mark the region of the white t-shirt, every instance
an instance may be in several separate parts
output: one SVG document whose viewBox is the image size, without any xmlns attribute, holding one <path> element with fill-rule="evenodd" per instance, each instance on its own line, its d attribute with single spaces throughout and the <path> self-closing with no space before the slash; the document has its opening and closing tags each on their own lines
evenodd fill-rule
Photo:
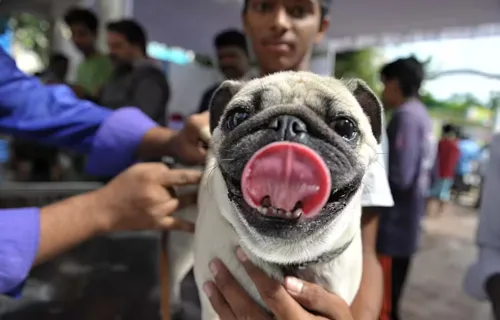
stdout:
<svg viewBox="0 0 500 320">
<path fill-rule="evenodd" d="M 390 190 L 386 168 L 388 164 L 388 150 L 387 137 L 384 129 L 383 131 L 382 140 L 377 149 L 378 160 L 372 164 L 365 175 L 364 186 L 362 196 L 362 207 L 390 207 L 394 205 L 392 195 Z"/>
</svg>

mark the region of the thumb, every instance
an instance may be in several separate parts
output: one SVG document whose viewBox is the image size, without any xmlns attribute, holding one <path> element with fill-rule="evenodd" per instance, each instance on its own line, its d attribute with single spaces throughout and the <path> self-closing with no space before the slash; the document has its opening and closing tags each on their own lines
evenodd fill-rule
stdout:
<svg viewBox="0 0 500 320">
<path fill-rule="evenodd" d="M 165 217 L 160 221 L 159 225 L 160 229 L 172 231 L 173 230 L 182 231 L 190 233 L 193 233 L 195 229 L 195 224 L 191 222 L 177 218 L 171 217 Z"/>
<path fill-rule="evenodd" d="M 158 228 L 165 230 L 174 230 L 183 231 L 191 233 L 195 232 L 194 231 L 194 223 L 184 220 L 170 216 L 179 208 L 180 201 L 177 199 L 172 199 L 166 203 L 163 209 L 165 215 L 157 221 Z"/>
<path fill-rule="evenodd" d="M 295 299 L 295 300 L 305 308 L 329 319 L 342 320 L 354 320 L 348 305 L 343 299 L 338 296 L 327 291 L 318 285 L 304 281 L 294 277 L 286 277 L 285 280 L 284 285 L 287 290 Z"/>
</svg>

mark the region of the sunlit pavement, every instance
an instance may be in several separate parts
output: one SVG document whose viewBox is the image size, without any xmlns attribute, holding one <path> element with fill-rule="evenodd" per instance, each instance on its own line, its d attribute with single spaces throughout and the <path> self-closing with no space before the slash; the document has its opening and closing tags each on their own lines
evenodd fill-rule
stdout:
<svg viewBox="0 0 500 320">
<path fill-rule="evenodd" d="M 402 305 L 402 320 L 426 320 L 431 319 L 448 320 L 480 320 L 487 319 L 489 308 L 487 304 L 477 302 L 465 294 L 463 288 L 463 278 L 468 266 L 475 257 L 476 252 L 474 241 L 477 223 L 477 214 L 475 210 L 456 206 L 442 216 L 428 219 L 423 222 L 423 234 L 420 251 L 415 258 Z"/>
</svg>

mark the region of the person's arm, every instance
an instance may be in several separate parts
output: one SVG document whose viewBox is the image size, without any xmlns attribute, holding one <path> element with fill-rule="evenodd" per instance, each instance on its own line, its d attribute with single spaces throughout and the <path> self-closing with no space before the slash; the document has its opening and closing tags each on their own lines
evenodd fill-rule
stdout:
<svg viewBox="0 0 500 320">
<path fill-rule="evenodd" d="M 63 85 L 45 86 L 38 79 L 26 75 L 18 69 L 13 59 L 0 49 L 0 132 L 22 138 L 69 149 L 89 154 L 88 165 L 88 172 L 93 175 L 111 176 L 121 171 L 131 164 L 136 160 L 136 154 L 144 135 L 157 125 L 139 110 L 135 108 L 123 108 L 114 112 L 96 105 L 88 101 L 78 99 L 68 87 Z"/>
<path fill-rule="evenodd" d="M 377 257 L 376 246 L 379 216 L 382 212 L 384 207 L 390 207 L 394 205 L 385 169 L 384 152 L 380 144 L 377 149 L 378 159 L 370 167 L 365 177 L 361 204 L 363 208 L 361 225 L 362 229 L 363 263 L 363 272 L 360 287 L 351 308 L 354 319 L 359 320 L 374 320 L 378 319 L 380 313 L 383 294 L 383 274 Z M 382 136 L 383 142 L 387 142 L 385 134 Z"/>
<path fill-rule="evenodd" d="M 185 206 L 196 203 L 196 194 L 185 194 L 175 197 L 168 191 L 172 186 L 195 185 L 199 183 L 202 173 L 196 170 L 182 169 L 172 170 L 160 163 L 147 163 L 134 166 L 118 176 L 105 186 L 97 190 L 70 198 L 44 207 L 40 209 L 34 208 L 0 210 L 0 294 L 5 293 L 12 295 L 17 295 L 32 266 L 42 263 L 55 256 L 96 235 L 113 231 L 128 230 L 146 230 L 157 229 L 186 231 L 193 232 L 194 224 L 172 217 L 171 214 Z"/>
<path fill-rule="evenodd" d="M 201 113 L 209 110 L 211 99 L 215 91 L 218 87 L 218 85 L 208 89 L 203 93 L 198 109 L 198 113 Z"/>
<path fill-rule="evenodd" d="M 351 309 L 354 319 L 359 320 L 374 320 L 378 319 L 381 310 L 383 290 L 383 277 L 382 270 L 377 257 L 376 250 L 376 242 L 378 226 L 379 212 L 376 208 L 363 208 L 362 225 L 363 264 L 362 278 L 359 290 L 351 307 Z"/>
<path fill-rule="evenodd" d="M 398 113 L 391 121 L 395 121 L 394 126 L 394 136 L 390 138 L 389 149 L 389 180 L 392 191 L 399 190 L 405 190 L 409 188 L 413 182 L 418 170 L 419 154 L 421 151 L 415 146 L 420 145 L 419 141 L 419 128 L 417 123 L 412 119 L 412 115 L 404 111 Z"/>
</svg>

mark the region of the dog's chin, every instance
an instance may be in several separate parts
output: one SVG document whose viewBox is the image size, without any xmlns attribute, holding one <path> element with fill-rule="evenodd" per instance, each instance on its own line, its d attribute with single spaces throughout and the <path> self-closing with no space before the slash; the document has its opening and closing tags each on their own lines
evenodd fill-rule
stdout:
<svg viewBox="0 0 500 320">
<path fill-rule="evenodd" d="M 294 215 L 293 212 L 284 212 L 271 214 L 262 212 L 262 208 L 255 208 L 247 203 L 240 192 L 230 194 L 231 200 L 236 207 L 239 219 L 244 220 L 246 225 L 253 230 L 248 230 L 248 236 L 256 243 L 262 242 L 266 238 L 280 241 L 283 245 L 296 243 L 298 241 L 303 241 L 319 233 L 330 226 L 339 216 L 350 202 L 361 186 L 363 174 L 353 174 L 353 178 L 348 182 L 337 188 L 331 194 L 326 204 L 318 213 L 311 217 L 307 217 L 304 215 Z M 241 191 L 240 187 L 233 182 L 233 187 L 228 189 Z"/>
</svg>

